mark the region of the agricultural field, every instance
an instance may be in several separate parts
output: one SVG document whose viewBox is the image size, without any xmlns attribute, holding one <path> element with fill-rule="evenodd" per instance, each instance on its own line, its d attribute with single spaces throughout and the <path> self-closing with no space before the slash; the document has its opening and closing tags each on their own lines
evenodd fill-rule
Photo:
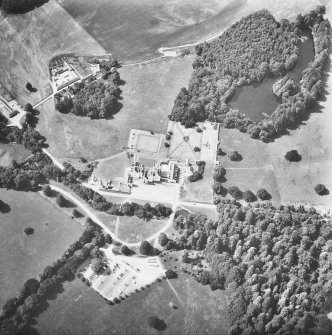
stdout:
<svg viewBox="0 0 332 335">
<path fill-rule="evenodd" d="M 50 0 L 49 2 L 31 12 L 20 15 L 7 15 L 0 13 L 1 30 L 0 45 L 0 81 L 23 106 L 26 102 L 37 103 L 52 92 L 49 77 L 48 63 L 52 57 L 61 54 L 77 53 L 81 55 L 100 55 L 106 53 L 104 49 L 82 28 L 75 21 L 55 0 Z M 37 93 L 31 93 L 24 88 L 28 81 L 37 88 Z"/>
<path fill-rule="evenodd" d="M 97 293 L 77 279 L 64 284 L 64 292 L 58 295 L 56 299 L 49 301 L 49 306 L 37 319 L 36 328 L 40 334 L 58 335 L 63 334 L 93 334 L 97 335 L 108 334 L 155 334 L 147 324 L 147 318 L 154 314 L 165 322 L 166 328 L 162 333 L 166 335 L 199 335 L 205 333 L 214 333 L 218 328 L 218 334 L 223 335 L 227 334 L 226 329 L 226 313 L 227 303 L 223 291 L 212 291 L 208 286 L 202 286 L 186 275 L 181 275 L 176 279 L 172 279 L 170 283 L 178 296 L 176 296 L 166 280 L 153 284 L 143 291 L 128 298 L 117 305 L 109 306 Z M 169 302 L 173 302 L 177 306 L 177 310 L 169 307 Z M 48 327 L 51 323 L 52 328 Z"/>
<path fill-rule="evenodd" d="M 75 241 L 80 235 L 82 231 L 82 227 L 60 211 L 50 203 L 44 200 L 37 194 L 0 189 L 0 199 L 10 206 L 10 211 L 7 213 L 0 213 L 0 234 L 2 238 L 0 246 L 0 267 L 5 270 L 0 272 L 0 304 L 2 304 L 9 298 L 15 295 L 27 279 L 37 276 L 43 270 L 45 266 L 51 263 L 60 257 L 69 245 Z M 28 236 L 23 232 L 26 227 L 31 227 L 35 230 L 33 235 Z"/>
<path fill-rule="evenodd" d="M 212 176 L 214 168 L 214 164 L 208 161 L 205 166 L 205 170 L 203 175 L 203 179 L 194 182 L 186 181 L 183 187 L 181 194 L 181 200 L 183 201 L 190 202 L 213 203 L 213 192 L 212 190 L 213 180 Z"/>
<path fill-rule="evenodd" d="M 136 61 L 158 56 L 155 51 L 163 45 L 190 43 L 222 30 L 230 22 L 232 17 L 242 4 L 242 0 L 235 0 L 230 3 L 225 0 L 220 1 L 212 0 L 202 1 L 178 0 L 145 0 L 141 1 L 133 0 L 119 2 L 106 0 L 98 0 L 93 2 L 86 0 L 62 0 L 61 4 L 86 31 L 92 36 L 109 52 L 117 59 Z"/>
<path fill-rule="evenodd" d="M 19 144 L 9 143 L 1 143 L 0 146 L 0 166 L 10 166 L 13 159 L 17 161 L 19 163 L 25 160 L 31 153 L 30 151 L 26 150 L 23 146 Z"/>
<path fill-rule="evenodd" d="M 39 107 L 40 114 L 37 129 L 45 136 L 50 147 L 50 151 L 56 158 L 75 158 L 84 157 L 88 159 L 98 159 L 105 158 L 120 152 L 127 146 L 130 129 L 140 129 L 162 133 L 166 132 L 168 119 L 176 95 L 181 87 L 186 85 L 191 75 L 193 56 L 168 60 L 160 60 L 149 64 L 124 67 L 119 70 L 120 75 L 125 84 L 121 86 L 123 99 L 121 102 L 124 106 L 111 120 L 91 120 L 87 117 L 79 117 L 72 114 L 61 114 L 55 110 L 53 101 L 49 100 Z"/>
</svg>

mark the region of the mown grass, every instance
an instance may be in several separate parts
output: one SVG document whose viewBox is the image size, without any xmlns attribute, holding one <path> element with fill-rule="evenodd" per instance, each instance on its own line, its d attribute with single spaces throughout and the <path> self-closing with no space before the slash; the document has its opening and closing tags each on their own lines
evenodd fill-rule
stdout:
<svg viewBox="0 0 332 335">
<path fill-rule="evenodd" d="M 0 304 L 4 303 L 7 299 L 15 295 L 27 279 L 34 277 L 40 274 L 46 265 L 50 264 L 61 256 L 68 246 L 76 240 L 80 236 L 82 229 L 80 225 L 76 223 L 50 203 L 43 199 L 37 194 L 0 189 L 0 199 L 6 203 L 10 208 L 9 213 L 0 213 L 0 234 L 1 238 L 0 249 L 0 265 L 2 270 L 0 273 Z M 32 227 L 34 231 L 33 235 L 27 236 L 23 230 L 28 227 Z"/>
</svg>

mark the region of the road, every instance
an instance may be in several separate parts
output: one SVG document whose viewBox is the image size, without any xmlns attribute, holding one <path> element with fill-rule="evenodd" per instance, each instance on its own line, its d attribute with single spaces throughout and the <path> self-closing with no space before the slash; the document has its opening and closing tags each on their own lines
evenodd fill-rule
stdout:
<svg viewBox="0 0 332 335">
<path fill-rule="evenodd" d="M 54 165 L 55 165 L 62 171 L 66 170 L 65 169 L 64 165 L 50 153 L 47 149 L 43 148 L 42 151 L 51 158 L 52 161 Z"/>
<path fill-rule="evenodd" d="M 87 215 L 107 233 L 111 235 L 113 239 L 129 247 L 139 247 L 142 242 L 137 242 L 133 243 L 124 241 L 120 239 L 94 214 L 84 202 L 78 199 L 74 196 L 68 192 L 59 187 L 54 185 L 50 185 L 51 189 L 60 193 L 73 202 L 78 206 L 84 211 L 85 211 Z M 164 232 L 172 225 L 177 205 L 175 202 L 172 207 L 173 212 L 170 216 L 168 220 L 166 225 L 157 232 L 145 239 L 150 242 L 159 237 L 160 233 Z"/>
</svg>

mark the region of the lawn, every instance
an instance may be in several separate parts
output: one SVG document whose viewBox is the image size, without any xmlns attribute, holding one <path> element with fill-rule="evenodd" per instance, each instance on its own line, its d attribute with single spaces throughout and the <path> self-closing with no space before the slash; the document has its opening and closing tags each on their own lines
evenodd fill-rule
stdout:
<svg viewBox="0 0 332 335">
<path fill-rule="evenodd" d="M 280 202 L 280 196 L 278 188 L 278 185 L 273 164 L 270 157 L 270 152 L 269 148 L 270 144 L 263 143 L 262 141 L 252 139 L 246 134 L 240 132 L 234 129 L 227 129 L 220 127 L 220 146 L 224 153 L 236 150 L 241 154 L 243 160 L 237 161 L 231 161 L 227 155 L 217 157 L 220 163 L 226 170 L 226 181 L 224 185 L 226 188 L 230 186 L 238 186 L 242 191 L 249 190 L 253 191 L 255 193 L 260 188 L 264 188 L 271 194 L 273 203 L 278 205 Z"/>
<path fill-rule="evenodd" d="M 123 216 L 119 218 L 119 224 L 117 229 L 118 237 L 123 240 L 130 243 L 140 242 L 146 239 L 156 233 L 161 229 L 167 224 L 167 219 L 152 219 L 148 221 L 138 218 L 134 216 L 132 217 Z"/>
<path fill-rule="evenodd" d="M 184 201 L 190 202 L 213 203 L 213 192 L 212 190 L 213 180 L 212 176 L 214 168 L 214 164 L 209 162 L 205 166 L 204 174 L 203 175 L 203 179 L 193 182 L 185 181 L 184 188 L 181 194 L 181 200 Z"/>
<path fill-rule="evenodd" d="M 48 62 L 54 56 L 63 53 L 93 54 L 98 55 L 106 53 L 104 49 L 81 27 L 75 21 L 55 0 L 50 0 L 48 3 L 26 14 L 18 15 L 4 15 L 1 11 L 0 16 L 1 25 L 0 50 L 0 80 L 7 89 L 23 104 L 27 102 L 36 103 L 51 92 L 51 88 L 48 76 Z M 25 86 L 28 81 L 39 90 L 35 93 L 31 93 L 26 90 Z"/>
<path fill-rule="evenodd" d="M 40 108 L 39 122 L 37 128 L 47 139 L 52 154 L 59 158 L 78 158 L 82 156 L 88 159 L 96 159 L 105 158 L 120 152 L 127 146 L 130 129 L 140 129 L 162 133 L 166 131 L 168 119 L 175 98 L 180 88 L 186 85 L 190 77 L 192 69 L 191 64 L 193 60 L 192 56 L 169 60 L 162 60 L 148 64 L 120 68 L 120 76 L 126 83 L 121 87 L 123 100 L 121 102 L 124 106 L 111 120 L 91 120 L 87 117 L 79 117 L 72 114 L 61 114 L 55 111 L 53 100 L 46 101 Z"/>
<path fill-rule="evenodd" d="M 50 306 L 37 319 L 36 329 L 42 334 L 56 335 L 65 334 L 97 335 L 108 334 L 134 335 L 157 334 L 147 324 L 147 318 L 153 314 L 165 321 L 167 327 L 162 333 L 166 335 L 190 335 L 213 334 L 217 332 L 221 335 L 226 334 L 225 314 L 227 306 L 225 297 L 222 291 L 211 291 L 209 287 L 200 285 L 191 278 L 181 274 L 179 278 L 171 280 L 171 284 L 174 288 L 182 302 L 181 304 L 166 281 L 154 284 L 143 291 L 128 298 L 117 305 L 109 306 L 97 293 L 77 279 L 64 285 L 64 292 L 58 295 L 56 299 L 49 302 Z M 179 308 L 174 310 L 168 306 L 171 301 Z"/>
<path fill-rule="evenodd" d="M 37 194 L 0 189 L 0 199 L 10 206 L 10 212 L 6 213 L 0 213 L 0 236 L 2 237 L 0 247 L 0 265 L 2 269 L 0 273 L 0 304 L 4 303 L 7 299 L 15 295 L 27 279 L 39 275 L 46 265 L 50 264 L 61 256 L 68 246 L 76 240 L 80 236 L 82 229 L 80 225 L 76 223 L 51 204 L 43 199 Z M 23 232 L 26 227 L 31 227 L 35 230 L 33 235 L 28 236 Z"/>
<path fill-rule="evenodd" d="M 107 159 L 100 162 L 93 172 L 93 176 L 104 179 L 113 179 L 116 177 L 123 177 L 124 175 L 125 168 L 132 166 L 131 165 L 132 159 L 128 158 L 127 154 L 128 153 L 124 152 L 120 155 L 115 156 L 117 157 Z"/>
<path fill-rule="evenodd" d="M 17 161 L 19 163 L 25 160 L 31 153 L 30 151 L 26 150 L 23 146 L 23 145 L 11 143 L 5 144 L 7 143 L 0 143 L 0 166 L 10 166 L 13 159 Z"/>
</svg>

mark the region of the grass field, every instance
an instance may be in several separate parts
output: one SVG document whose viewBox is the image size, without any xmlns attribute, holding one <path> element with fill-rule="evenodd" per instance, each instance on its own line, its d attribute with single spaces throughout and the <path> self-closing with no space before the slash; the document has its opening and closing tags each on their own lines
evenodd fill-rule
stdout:
<svg viewBox="0 0 332 335">
<path fill-rule="evenodd" d="M 8 213 L 0 213 L 0 234 L 1 238 L 0 251 L 0 265 L 2 270 L 0 273 L 0 305 L 9 298 L 15 295 L 27 279 L 37 276 L 43 270 L 45 266 L 51 263 L 61 256 L 68 246 L 78 238 L 82 231 L 81 226 L 62 213 L 48 202 L 42 199 L 38 194 L 5 190 L 0 188 L 0 199 L 9 205 L 11 209 Z M 26 227 L 31 227 L 35 230 L 33 235 L 28 236 L 23 232 Z"/>
<path fill-rule="evenodd" d="M 97 168 L 95 168 L 93 172 L 93 176 L 100 178 L 108 179 L 112 179 L 116 177 L 123 177 L 125 169 L 131 165 L 132 159 L 128 158 L 127 154 L 128 153 L 124 152 L 120 156 L 116 156 L 116 157 L 101 161 L 98 165 Z"/>
<path fill-rule="evenodd" d="M 82 28 L 78 25 L 72 17 L 54 0 L 50 0 L 48 3 L 26 14 L 20 15 L 10 15 L 6 16 L 0 12 L 0 24 L 1 28 L 0 47 L 0 80 L 21 103 L 31 102 L 33 104 L 39 102 L 44 97 L 51 93 L 51 88 L 48 77 L 48 62 L 53 56 L 64 53 L 77 53 L 87 55 L 98 55 L 106 53 L 104 49 Z M 39 90 L 35 93 L 31 93 L 26 90 L 25 86 L 28 81 Z"/>
<path fill-rule="evenodd" d="M 181 299 L 181 304 L 166 281 L 154 284 L 149 288 L 128 298 L 117 305 L 109 306 L 97 293 L 77 279 L 64 285 L 64 291 L 53 301 L 49 301 L 50 307 L 37 318 L 36 329 L 42 334 L 56 335 L 69 334 L 93 335 L 112 334 L 131 335 L 156 334 L 158 333 L 147 326 L 147 318 L 153 314 L 165 321 L 167 327 L 162 333 L 166 335 L 196 335 L 217 333 L 223 335 L 227 333 L 225 329 L 225 313 L 227 306 L 224 294 L 220 291 L 212 291 L 207 287 L 199 284 L 189 277 L 181 276 L 177 279 L 172 279 L 171 283 Z M 170 300 L 179 308 L 173 309 L 169 307 Z M 48 327 L 51 323 L 52 328 Z"/>
<path fill-rule="evenodd" d="M 220 31 L 231 21 L 231 17 L 242 4 L 242 0 L 237 0 L 229 2 L 225 0 L 218 1 L 214 0 L 199 1 L 181 0 L 136 0 L 120 1 L 98 0 L 93 2 L 86 0 L 64 0 L 60 2 L 64 7 L 77 21 L 83 27 L 106 49 L 119 59 L 124 60 L 138 60 L 156 56 L 155 50 L 164 44 L 168 45 L 172 43 L 180 44 L 193 42 L 216 31 Z"/>
<path fill-rule="evenodd" d="M 159 231 L 167 223 L 167 219 L 152 219 L 148 221 L 139 218 L 132 216 L 134 217 L 121 216 L 123 217 L 119 217 L 119 224 L 117 229 L 118 237 L 123 240 L 131 243 L 140 242 L 145 239 L 149 237 Z"/>
<path fill-rule="evenodd" d="M 209 162 L 205 166 L 205 170 L 203 175 L 203 179 L 193 182 L 186 181 L 184 185 L 184 190 L 182 191 L 181 198 L 182 201 L 195 202 L 209 203 L 213 203 L 213 193 L 212 188 L 213 180 L 212 176 L 214 168 L 214 164 Z"/>
<path fill-rule="evenodd" d="M 19 163 L 21 162 L 28 157 L 31 153 L 30 151 L 26 150 L 23 146 L 23 145 L 11 143 L 6 144 L 4 143 L 0 143 L 0 166 L 10 166 L 13 159 L 17 161 Z"/>
<path fill-rule="evenodd" d="M 168 117 L 179 89 L 187 84 L 191 74 L 193 57 L 182 58 L 169 60 L 163 60 L 145 65 L 141 65 L 121 68 L 119 72 L 122 78 L 126 83 L 122 86 L 123 108 L 110 120 L 91 120 L 86 117 L 78 117 L 72 114 L 61 114 L 54 110 L 54 103 L 50 100 L 44 103 L 40 108 L 39 122 L 37 128 L 47 139 L 52 154 L 59 158 L 75 158 L 83 156 L 88 159 L 106 158 L 121 151 L 127 146 L 130 129 L 134 128 L 162 133 L 166 131 Z"/>
</svg>

